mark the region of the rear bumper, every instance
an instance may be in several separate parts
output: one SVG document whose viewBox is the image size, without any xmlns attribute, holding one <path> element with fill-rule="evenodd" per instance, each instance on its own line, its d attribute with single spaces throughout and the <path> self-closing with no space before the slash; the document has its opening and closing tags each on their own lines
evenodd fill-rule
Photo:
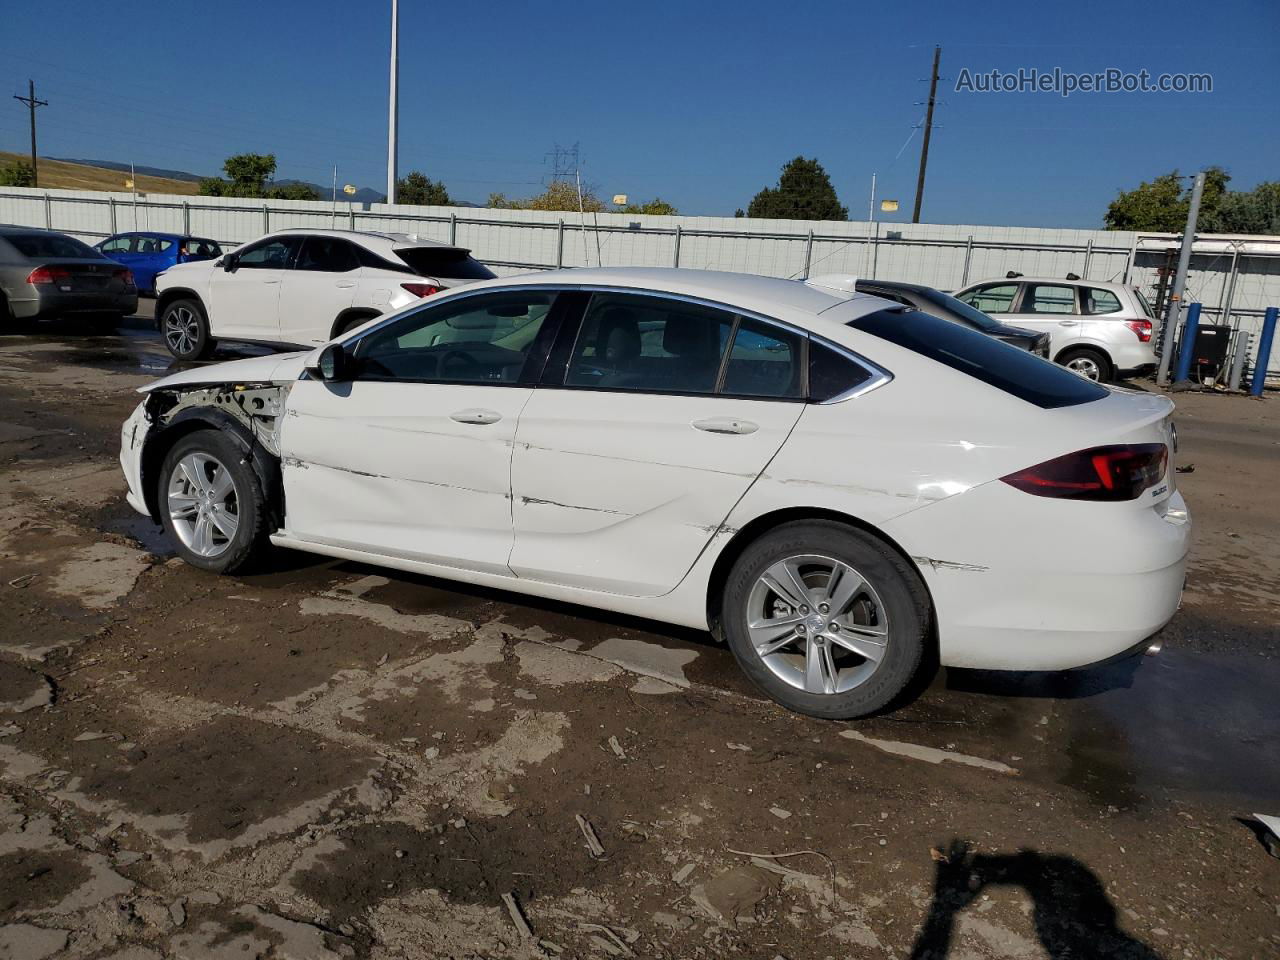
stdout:
<svg viewBox="0 0 1280 960">
<path fill-rule="evenodd" d="M 1163 505 L 1091 504 L 1009 496 L 1013 491 L 998 482 L 911 513 L 885 528 L 912 552 L 932 596 L 937 620 L 940 662 L 947 666 L 1002 670 L 1064 670 L 1092 665 L 1126 653 L 1160 630 L 1174 616 L 1180 602 L 1190 537 L 1190 519 L 1181 496 L 1175 492 Z M 977 493 L 969 505 L 959 502 Z"/>
<path fill-rule="evenodd" d="M 41 290 L 33 295 L 20 298 L 10 298 L 9 303 L 14 316 L 20 319 L 37 319 L 66 314 L 87 313 L 114 313 L 131 314 L 137 311 L 138 295 L 136 290 L 119 293 L 104 292 L 84 293 L 65 293 L 54 290 Z"/>
</svg>

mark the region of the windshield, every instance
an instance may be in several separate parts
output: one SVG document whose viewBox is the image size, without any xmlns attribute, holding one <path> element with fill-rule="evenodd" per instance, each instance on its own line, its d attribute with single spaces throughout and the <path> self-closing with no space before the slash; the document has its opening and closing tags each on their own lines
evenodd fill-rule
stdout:
<svg viewBox="0 0 1280 960">
<path fill-rule="evenodd" d="M 1002 325 L 991 317 L 967 303 L 954 297 L 936 290 L 929 289 L 920 291 L 921 296 L 925 299 L 942 307 L 962 317 L 977 328 L 989 333 L 1000 330 Z"/>
<path fill-rule="evenodd" d="M 57 258 L 64 259 L 105 259 L 98 251 L 74 238 L 56 233 L 31 233 L 29 234 L 8 234 L 4 238 L 24 256 L 35 259 Z"/>
</svg>

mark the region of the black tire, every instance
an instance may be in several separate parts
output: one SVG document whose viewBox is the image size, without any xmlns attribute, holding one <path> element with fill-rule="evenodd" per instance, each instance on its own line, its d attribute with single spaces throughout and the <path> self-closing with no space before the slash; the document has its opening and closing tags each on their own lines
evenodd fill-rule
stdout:
<svg viewBox="0 0 1280 960">
<path fill-rule="evenodd" d="M 925 659 L 930 623 L 928 596 L 918 575 L 900 555 L 877 538 L 855 528 L 834 521 L 801 521 L 778 526 L 750 544 L 736 561 L 725 584 L 721 617 L 727 643 L 747 677 L 770 698 L 792 711 L 824 719 L 844 720 L 868 715 L 891 705 L 911 684 Z M 875 615 L 888 623 L 883 656 L 868 677 L 844 692 L 808 693 L 775 674 L 756 650 L 747 631 L 747 619 L 753 588 L 767 569 L 784 558 L 817 555 L 849 565 L 873 587 L 883 610 Z M 836 655 L 848 658 L 850 654 L 833 646 Z"/>
<path fill-rule="evenodd" d="M 369 313 L 358 314 L 342 317 L 335 322 L 331 339 L 339 337 L 345 334 L 356 327 L 361 325 L 381 315 L 375 312 L 367 312 Z"/>
<path fill-rule="evenodd" d="M 1058 363 L 1089 379 L 1102 383 L 1111 382 L 1115 375 L 1115 369 L 1108 357 L 1100 350 L 1087 347 L 1065 349 L 1057 358 Z"/>
<path fill-rule="evenodd" d="M 184 361 L 200 360 L 210 355 L 216 346 L 216 342 L 210 334 L 207 316 L 201 302 L 192 298 L 182 298 L 167 304 L 160 318 L 159 327 L 168 349 L 175 358 Z"/>
<path fill-rule="evenodd" d="M 181 438 L 165 457 L 157 479 L 157 501 L 163 527 L 172 540 L 180 557 L 191 565 L 220 574 L 229 574 L 239 571 L 266 554 L 269 548 L 267 521 L 268 509 L 260 480 L 250 464 L 243 446 L 223 431 L 216 429 L 201 429 Z M 204 556 L 192 549 L 177 530 L 168 499 L 170 483 L 181 462 L 193 453 L 211 458 L 226 469 L 234 486 L 236 530 L 216 555 Z"/>
</svg>

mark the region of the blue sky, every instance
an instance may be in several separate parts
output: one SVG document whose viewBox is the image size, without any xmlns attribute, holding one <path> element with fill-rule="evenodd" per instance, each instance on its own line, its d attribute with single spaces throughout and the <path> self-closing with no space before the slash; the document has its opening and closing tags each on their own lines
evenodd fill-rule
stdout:
<svg viewBox="0 0 1280 960">
<path fill-rule="evenodd" d="M 900 199 L 902 211 L 885 219 L 909 219 L 918 159 L 919 133 L 899 152 L 922 117 L 932 46 L 943 46 L 940 92 L 922 219 L 927 222 L 1095 227 L 1116 191 L 1175 167 L 1189 172 L 1215 162 L 1228 168 L 1238 189 L 1280 177 L 1280 117 L 1274 61 L 1280 6 L 1272 0 L 1205 3 L 1030 3 L 686 2 L 474 3 L 401 0 L 401 173 L 415 167 L 445 181 L 455 196 L 482 203 L 491 191 L 531 195 L 549 175 L 552 145 L 580 143 L 584 177 L 604 196 L 663 197 L 688 214 L 728 215 L 777 178 L 781 164 L 798 153 L 821 160 L 854 219 L 865 218 L 872 171 L 879 172 L 879 196 Z M 39 113 L 42 155 L 100 158 L 213 174 L 230 152 L 275 152 L 281 176 L 328 183 L 336 162 L 340 181 L 378 188 L 385 182 L 386 66 L 389 0 L 104 4 L 47 0 L 39 4 L 6 4 L 0 19 L 0 93 L 25 93 L 28 75 L 51 105 Z M 1070 71 L 1208 72 L 1214 77 L 1211 94 L 977 94 L 952 91 L 962 68 L 975 72 L 1058 67 Z M 27 110 L 7 98 L 0 115 L 0 149 L 27 150 Z"/>
</svg>

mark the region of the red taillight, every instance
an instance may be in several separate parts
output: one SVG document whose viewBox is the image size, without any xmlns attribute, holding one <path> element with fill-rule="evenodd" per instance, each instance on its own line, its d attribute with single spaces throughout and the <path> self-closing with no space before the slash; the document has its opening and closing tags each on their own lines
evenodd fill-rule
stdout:
<svg viewBox="0 0 1280 960">
<path fill-rule="evenodd" d="M 417 297 L 424 298 L 439 292 L 441 288 L 435 285 L 424 283 L 402 283 L 400 287 Z"/>
<path fill-rule="evenodd" d="M 70 271 L 62 267 L 41 266 L 36 268 L 29 273 L 26 283 L 34 285 L 52 284 L 69 281 L 71 277 Z"/>
<path fill-rule="evenodd" d="M 1002 481 L 1022 491 L 1039 496 L 1067 499 L 1102 501 L 1131 501 L 1160 481 L 1164 475 L 1168 456 L 1167 446 L 1159 443 L 1101 446 L 1065 455 L 1003 477 Z"/>
<path fill-rule="evenodd" d="M 124 282 L 126 286 L 131 286 L 135 285 L 135 280 L 131 271 L 127 268 L 114 270 L 112 276 L 116 279 L 120 279 Z"/>
<path fill-rule="evenodd" d="M 1152 321 L 1143 319 L 1126 321 L 1125 325 L 1134 332 L 1142 343 L 1146 343 L 1151 340 L 1153 329 Z"/>
</svg>

